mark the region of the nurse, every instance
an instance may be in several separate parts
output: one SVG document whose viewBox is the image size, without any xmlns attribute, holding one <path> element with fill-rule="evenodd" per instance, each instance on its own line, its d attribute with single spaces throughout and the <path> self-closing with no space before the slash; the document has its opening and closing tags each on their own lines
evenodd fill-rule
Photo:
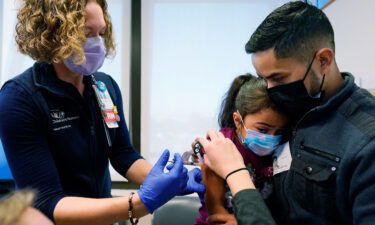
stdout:
<svg viewBox="0 0 375 225">
<path fill-rule="evenodd" d="M 35 206 L 57 224 L 108 224 L 129 219 L 135 225 L 138 218 L 152 212 L 178 194 L 186 194 L 198 190 L 203 191 L 204 187 L 195 181 L 195 177 L 199 178 L 199 172 L 195 170 L 188 174 L 179 155 L 174 155 L 174 164 L 166 167 L 169 157 L 169 151 L 164 151 L 154 168 L 136 152 L 130 141 L 127 127 L 125 123 L 120 88 L 109 75 L 96 71 L 101 67 L 106 56 L 113 54 L 115 50 L 112 33 L 112 28 L 105 0 L 25 0 L 18 13 L 18 22 L 16 26 L 16 41 L 20 51 L 36 60 L 35 64 L 23 73 L 9 81 L 2 88 L 0 94 L 0 136 L 13 175 L 18 188 L 31 188 L 37 191 Z M 143 185 L 138 191 L 125 197 L 111 198 L 111 182 L 108 166 L 109 161 L 120 174 L 135 183 Z M 169 172 L 164 172 L 165 166 Z M 188 177 L 193 178 L 188 182 Z"/>
</svg>

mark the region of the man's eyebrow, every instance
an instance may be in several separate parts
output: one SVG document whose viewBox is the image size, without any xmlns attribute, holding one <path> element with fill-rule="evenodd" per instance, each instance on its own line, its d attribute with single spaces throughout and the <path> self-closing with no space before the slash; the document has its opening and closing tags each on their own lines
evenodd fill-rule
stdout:
<svg viewBox="0 0 375 225">
<path fill-rule="evenodd" d="M 280 72 L 276 72 L 269 75 L 265 76 L 264 75 L 264 79 L 270 79 L 281 74 Z"/>
</svg>

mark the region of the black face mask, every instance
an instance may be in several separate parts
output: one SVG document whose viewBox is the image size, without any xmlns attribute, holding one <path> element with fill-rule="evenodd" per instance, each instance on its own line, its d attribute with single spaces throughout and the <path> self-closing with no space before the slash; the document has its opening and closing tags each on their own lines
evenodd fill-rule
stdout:
<svg viewBox="0 0 375 225">
<path fill-rule="evenodd" d="M 293 119 L 299 119 L 307 112 L 311 109 L 319 105 L 324 96 L 324 91 L 322 91 L 322 86 L 324 82 L 325 75 L 323 75 L 323 79 L 318 94 L 314 97 L 311 96 L 307 90 L 304 84 L 304 80 L 305 80 L 310 70 L 315 58 L 315 53 L 313 59 L 308 67 L 303 79 L 290 83 L 283 85 L 276 86 L 272 88 L 267 89 L 269 95 L 272 100 L 284 111 L 294 117 Z"/>
</svg>

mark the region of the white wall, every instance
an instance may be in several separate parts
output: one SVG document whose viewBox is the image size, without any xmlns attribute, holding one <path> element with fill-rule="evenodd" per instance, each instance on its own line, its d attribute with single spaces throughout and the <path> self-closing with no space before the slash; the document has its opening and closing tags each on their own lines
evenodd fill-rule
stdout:
<svg viewBox="0 0 375 225">
<path fill-rule="evenodd" d="M 0 75 L 0 87 L 6 81 L 11 78 L 21 73 L 33 64 L 33 60 L 29 57 L 21 54 L 17 50 L 15 39 L 15 32 L 16 18 L 17 12 L 20 6 L 21 2 L 20 0 L 14 1 L 3 1 L 0 9 L 2 12 L 2 17 L 0 21 L 1 25 L 0 26 L 2 30 L 2 36 L 0 44 L 3 46 L 0 53 L 1 66 Z"/>
<path fill-rule="evenodd" d="M 331 22 L 335 33 L 336 49 L 336 60 L 341 71 L 347 71 L 352 73 L 356 78 L 356 82 L 364 88 L 369 89 L 375 89 L 375 73 L 373 68 L 375 60 L 375 25 L 374 27 L 375 16 L 374 12 L 375 8 L 375 1 L 371 0 L 336 0 L 324 10 Z"/>
<path fill-rule="evenodd" d="M 156 162 L 162 152 L 166 148 L 173 152 L 182 153 L 190 148 L 191 143 L 197 137 L 202 137 L 210 129 L 218 129 L 217 116 L 222 97 L 227 90 L 235 76 L 248 72 L 256 73 L 251 64 L 250 55 L 246 54 L 244 46 L 256 28 L 269 13 L 288 0 L 274 0 L 270 1 L 258 0 L 142 0 L 142 88 L 141 137 L 142 155 L 152 163 Z"/>
</svg>

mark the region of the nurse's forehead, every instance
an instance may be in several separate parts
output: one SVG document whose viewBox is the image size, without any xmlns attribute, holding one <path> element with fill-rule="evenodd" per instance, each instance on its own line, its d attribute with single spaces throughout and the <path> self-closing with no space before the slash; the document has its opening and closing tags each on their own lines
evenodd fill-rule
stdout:
<svg viewBox="0 0 375 225">
<path fill-rule="evenodd" d="M 102 8 L 97 3 L 93 2 L 89 2 L 86 6 L 86 16 L 85 29 L 89 31 L 97 31 L 104 32 L 106 28 L 106 23 L 104 19 L 104 14 L 103 16 Z"/>
<path fill-rule="evenodd" d="M 86 22 L 93 20 L 99 21 L 101 22 L 105 22 L 104 17 L 103 11 L 100 5 L 95 2 L 88 2 L 85 8 L 86 18 Z"/>
</svg>

